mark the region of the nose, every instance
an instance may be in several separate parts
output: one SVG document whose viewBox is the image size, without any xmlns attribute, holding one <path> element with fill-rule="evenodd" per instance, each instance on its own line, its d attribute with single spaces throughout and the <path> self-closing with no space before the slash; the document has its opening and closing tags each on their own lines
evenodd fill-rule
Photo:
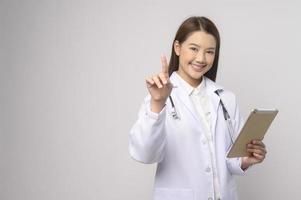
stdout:
<svg viewBox="0 0 301 200">
<path fill-rule="evenodd" d="M 195 61 L 199 63 L 205 63 L 206 61 L 206 55 L 204 51 L 199 51 L 197 55 L 196 56 Z"/>
</svg>

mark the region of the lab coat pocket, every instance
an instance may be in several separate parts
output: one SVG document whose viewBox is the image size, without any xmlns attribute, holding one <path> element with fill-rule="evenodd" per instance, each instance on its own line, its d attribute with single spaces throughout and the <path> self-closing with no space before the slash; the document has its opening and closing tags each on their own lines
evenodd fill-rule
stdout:
<svg viewBox="0 0 301 200">
<path fill-rule="evenodd" d="M 186 189 L 181 188 L 177 189 L 163 188 L 156 188 L 154 191 L 154 200 L 194 200 L 194 194 L 192 189 Z"/>
<path fill-rule="evenodd" d="M 239 199 L 238 195 L 237 190 L 236 188 L 232 188 L 230 191 L 231 193 L 230 194 L 231 200 L 238 200 Z"/>
<path fill-rule="evenodd" d="M 224 196 L 226 197 L 221 199 L 225 199 L 238 200 L 237 189 L 237 187 L 234 179 L 233 179 L 231 180 L 227 183 L 228 187 L 229 188 L 225 191 L 229 191 L 227 192 L 229 193 Z"/>
</svg>

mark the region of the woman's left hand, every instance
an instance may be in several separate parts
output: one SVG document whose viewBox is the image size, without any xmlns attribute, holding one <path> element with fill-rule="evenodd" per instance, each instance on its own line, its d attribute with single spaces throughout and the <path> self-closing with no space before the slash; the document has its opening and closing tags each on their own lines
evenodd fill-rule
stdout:
<svg viewBox="0 0 301 200">
<path fill-rule="evenodd" d="M 264 160 L 267 152 L 266 149 L 265 145 L 262 141 L 258 140 L 253 140 L 248 144 L 247 145 L 247 152 L 249 152 L 249 156 L 247 157 L 243 157 L 242 160 L 241 168 L 244 170 L 248 168 L 249 166 L 260 163 Z"/>
</svg>

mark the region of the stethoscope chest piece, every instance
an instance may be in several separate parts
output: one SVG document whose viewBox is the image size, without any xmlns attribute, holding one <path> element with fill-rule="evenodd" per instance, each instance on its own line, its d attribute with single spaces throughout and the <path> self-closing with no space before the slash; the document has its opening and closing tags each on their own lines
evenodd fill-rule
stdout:
<svg viewBox="0 0 301 200">
<path fill-rule="evenodd" d="M 180 118 L 175 108 L 172 108 L 172 110 L 171 115 L 174 120 L 180 120 Z"/>
<path fill-rule="evenodd" d="M 180 118 L 178 114 L 175 106 L 173 100 L 171 96 L 169 96 L 169 99 L 171 103 L 172 107 L 171 115 L 174 120 L 180 120 Z"/>
</svg>

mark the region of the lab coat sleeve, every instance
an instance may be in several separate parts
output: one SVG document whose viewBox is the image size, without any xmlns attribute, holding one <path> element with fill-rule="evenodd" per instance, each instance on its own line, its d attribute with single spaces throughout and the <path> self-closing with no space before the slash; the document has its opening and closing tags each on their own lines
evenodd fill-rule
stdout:
<svg viewBox="0 0 301 200">
<path fill-rule="evenodd" d="M 233 93 L 233 101 L 230 113 L 232 121 L 233 129 L 234 129 L 235 139 L 240 131 L 244 123 L 244 122 L 239 110 L 239 106 L 238 105 L 235 97 Z M 227 158 L 227 160 L 226 160 L 229 171 L 233 174 L 238 175 L 245 175 L 246 171 L 242 170 L 241 167 L 242 158 L 241 157 L 239 158 Z"/>
<path fill-rule="evenodd" d="M 144 101 L 140 109 L 137 121 L 136 122 L 130 131 L 129 142 L 129 151 L 132 158 L 137 161 L 147 164 L 155 163 L 159 163 L 163 159 L 164 155 L 164 148 L 166 140 L 165 126 L 166 112 L 166 105 L 160 113 L 155 113 L 150 110 L 150 96 L 147 96 Z"/>
</svg>

